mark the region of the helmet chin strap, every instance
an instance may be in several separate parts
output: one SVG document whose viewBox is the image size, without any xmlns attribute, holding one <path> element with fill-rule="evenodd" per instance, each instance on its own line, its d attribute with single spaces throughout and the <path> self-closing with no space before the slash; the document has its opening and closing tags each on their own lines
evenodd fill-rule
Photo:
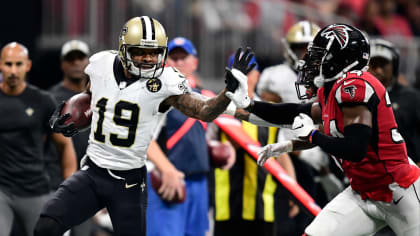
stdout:
<svg viewBox="0 0 420 236">
<path fill-rule="evenodd" d="M 318 88 L 322 87 L 324 84 L 324 79 L 322 75 L 319 75 L 315 77 L 314 80 L 314 85 Z"/>
<path fill-rule="evenodd" d="M 340 72 L 333 77 L 328 79 L 324 78 L 323 74 L 322 73 L 322 65 L 320 69 L 320 74 L 314 78 L 314 84 L 319 88 L 321 87 L 327 82 L 333 81 L 341 77 L 349 71 L 354 67 L 358 65 L 359 63 L 358 61 L 354 61 L 353 63 L 346 67 Z M 362 69 L 365 70 L 365 68 Z"/>
<path fill-rule="evenodd" d="M 332 43 L 332 42 L 331 38 L 327 46 L 327 53 L 324 54 L 321 61 L 320 67 L 320 71 L 319 75 L 314 78 L 314 85 L 318 88 L 322 87 L 324 85 L 325 81 L 325 79 L 322 72 L 322 66 L 327 55 L 330 47 Z"/>
<path fill-rule="evenodd" d="M 127 60 L 128 72 L 133 76 L 140 79 L 149 79 L 155 77 L 153 76 L 158 76 L 162 73 L 163 69 L 164 68 L 157 68 L 156 69 L 157 65 L 154 65 L 152 68 L 148 69 L 142 69 L 139 67 L 135 66 L 133 61 L 132 60 L 130 55 L 128 53 L 127 58 Z M 158 59 L 158 63 L 161 63 L 162 61 L 163 56 L 159 54 Z"/>
<path fill-rule="evenodd" d="M 139 78 L 140 79 L 149 79 L 154 77 L 155 74 L 157 76 L 161 74 L 161 70 L 164 68 L 158 68 L 157 70 L 156 66 L 150 69 L 141 69 L 137 67 L 132 64 L 132 65 L 129 71 L 132 75 Z"/>
</svg>

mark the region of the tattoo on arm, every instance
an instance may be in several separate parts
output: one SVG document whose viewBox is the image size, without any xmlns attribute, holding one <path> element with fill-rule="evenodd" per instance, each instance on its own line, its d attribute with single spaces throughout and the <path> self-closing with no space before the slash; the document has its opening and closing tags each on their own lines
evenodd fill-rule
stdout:
<svg viewBox="0 0 420 236">
<path fill-rule="evenodd" d="M 172 96 L 165 100 L 162 105 L 168 104 L 173 106 L 177 109 L 183 113 L 188 116 L 208 122 L 213 120 L 226 109 L 231 100 L 224 95 L 225 91 L 224 90 L 216 96 L 212 98 L 208 98 L 196 93 L 178 95 L 176 96 Z"/>
<path fill-rule="evenodd" d="M 238 119 L 248 121 L 249 119 L 250 113 L 242 109 L 237 109 L 236 114 L 235 112 L 235 117 Z"/>
</svg>

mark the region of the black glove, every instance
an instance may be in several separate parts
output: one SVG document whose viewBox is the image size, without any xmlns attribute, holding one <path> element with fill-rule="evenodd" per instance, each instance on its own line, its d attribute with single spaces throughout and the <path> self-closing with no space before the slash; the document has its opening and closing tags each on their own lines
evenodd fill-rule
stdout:
<svg viewBox="0 0 420 236">
<path fill-rule="evenodd" d="M 67 113 L 65 115 L 61 115 L 61 112 L 65 104 L 64 100 L 55 110 L 49 121 L 49 124 L 53 132 L 61 133 L 65 136 L 67 137 L 71 137 L 77 134 L 78 132 L 77 128 L 75 126 L 74 128 L 74 123 L 70 123 L 65 125 L 64 122 L 71 117 L 71 114 Z"/>
<path fill-rule="evenodd" d="M 247 75 L 256 65 L 256 63 L 255 62 L 250 65 L 249 64 L 253 57 L 254 57 L 254 53 L 253 53 L 251 48 L 249 47 L 247 47 L 244 53 L 242 48 L 238 48 L 236 52 L 232 67 L 232 68 L 236 69 L 240 71 L 244 74 Z"/>
<path fill-rule="evenodd" d="M 254 68 L 256 64 L 255 62 L 250 65 L 249 64 L 254 55 L 250 47 L 247 47 L 245 51 L 240 47 L 236 51 L 233 63 L 232 68 L 236 69 L 240 71 L 244 74 L 246 75 Z M 239 84 L 237 80 L 233 77 L 229 68 L 226 68 L 225 81 L 227 90 L 231 92 L 235 91 Z"/>
<path fill-rule="evenodd" d="M 239 83 L 234 77 L 231 72 L 230 68 L 226 67 L 225 70 L 226 70 L 225 79 L 226 87 L 228 91 L 233 92 L 238 88 L 239 84 Z"/>
</svg>

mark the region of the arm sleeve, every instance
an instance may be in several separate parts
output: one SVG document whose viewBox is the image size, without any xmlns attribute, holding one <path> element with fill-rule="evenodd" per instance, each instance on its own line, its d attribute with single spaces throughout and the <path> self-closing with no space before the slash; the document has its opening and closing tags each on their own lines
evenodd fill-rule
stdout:
<svg viewBox="0 0 420 236">
<path fill-rule="evenodd" d="M 97 68 L 102 66 L 101 59 L 103 58 L 111 52 L 108 51 L 103 51 L 96 53 L 89 58 L 89 63 L 86 67 L 84 71 L 89 76 L 96 72 L 101 71 L 97 69 Z"/>
<path fill-rule="evenodd" d="M 319 132 L 315 132 L 312 137 L 312 143 L 317 145 L 323 149 L 324 151 L 340 158 L 354 162 L 359 162 L 366 156 L 372 132 L 372 129 L 368 126 L 361 124 L 352 124 L 344 128 L 344 138 L 339 138 L 328 136 Z"/>
<path fill-rule="evenodd" d="M 167 67 L 161 77 L 165 82 L 167 87 L 168 93 L 169 96 L 174 95 L 189 94 L 193 91 L 192 90 L 188 83 L 187 79 L 177 70 L 173 67 Z"/>
<path fill-rule="evenodd" d="M 275 124 L 292 124 L 295 117 L 301 113 L 304 113 L 311 116 L 311 109 L 313 103 L 300 104 L 290 103 L 282 103 L 284 104 L 277 103 L 272 103 L 255 101 L 251 108 L 248 111 L 252 113 L 268 122 Z"/>
<path fill-rule="evenodd" d="M 249 122 L 258 126 L 269 127 L 287 128 L 291 128 L 293 127 L 289 124 L 274 124 L 266 121 L 255 115 L 251 113 L 249 116 L 248 121 Z"/>
</svg>

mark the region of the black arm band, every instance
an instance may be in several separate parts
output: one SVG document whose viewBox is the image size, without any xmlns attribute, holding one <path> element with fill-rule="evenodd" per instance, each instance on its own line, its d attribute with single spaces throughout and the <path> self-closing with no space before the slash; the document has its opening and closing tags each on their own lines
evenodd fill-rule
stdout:
<svg viewBox="0 0 420 236">
<path fill-rule="evenodd" d="M 366 155 L 368 150 L 368 146 L 372 135 L 372 130 L 369 126 L 361 124 L 352 124 L 344 128 L 344 138 L 339 138 L 328 136 L 319 132 L 315 132 L 312 137 L 312 143 L 317 145 L 321 147 L 324 151 L 333 155 L 340 158 L 354 162 L 360 162 Z"/>
<path fill-rule="evenodd" d="M 289 103 L 282 103 L 284 104 L 276 103 L 272 103 L 255 101 L 248 111 L 269 122 L 275 124 L 292 124 L 295 117 L 301 113 L 304 113 L 311 116 L 312 103 L 301 104 Z"/>
</svg>

